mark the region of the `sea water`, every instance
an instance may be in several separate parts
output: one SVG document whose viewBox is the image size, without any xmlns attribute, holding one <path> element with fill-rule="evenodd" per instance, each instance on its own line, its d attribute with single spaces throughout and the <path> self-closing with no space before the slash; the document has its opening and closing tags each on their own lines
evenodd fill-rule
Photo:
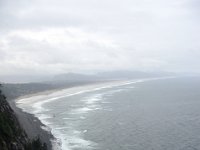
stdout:
<svg viewBox="0 0 200 150">
<path fill-rule="evenodd" d="M 17 105 L 25 111 L 33 114 L 37 117 L 50 129 L 52 133 L 58 140 L 57 143 L 60 146 L 54 149 L 71 150 L 156 150 L 196 150 L 200 149 L 200 77 L 177 77 L 175 78 L 160 78 L 126 81 L 118 83 L 104 84 L 99 86 L 83 87 L 70 91 L 68 90 L 48 95 L 41 95 L 24 99 L 18 100 Z"/>
</svg>

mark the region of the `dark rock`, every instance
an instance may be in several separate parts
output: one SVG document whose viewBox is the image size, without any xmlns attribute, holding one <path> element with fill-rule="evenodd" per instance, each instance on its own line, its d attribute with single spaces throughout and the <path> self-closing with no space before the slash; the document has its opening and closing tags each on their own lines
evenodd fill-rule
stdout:
<svg viewBox="0 0 200 150">
<path fill-rule="evenodd" d="M 34 144 L 35 140 L 31 141 L 28 137 L 27 135 L 20 125 L 20 124 L 14 112 L 11 108 L 6 100 L 5 96 L 2 93 L 0 89 L 0 150 L 38 150 L 34 148 Z M 37 145 L 39 148 L 39 150 L 46 150 L 46 147 L 44 147 L 44 144 L 40 142 L 40 139 L 35 139 L 38 141 L 39 145 Z"/>
</svg>

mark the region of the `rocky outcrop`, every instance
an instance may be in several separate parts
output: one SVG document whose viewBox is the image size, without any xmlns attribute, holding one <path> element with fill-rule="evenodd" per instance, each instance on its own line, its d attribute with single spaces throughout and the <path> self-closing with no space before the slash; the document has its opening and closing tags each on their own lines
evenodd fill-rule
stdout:
<svg viewBox="0 0 200 150">
<path fill-rule="evenodd" d="M 15 150 L 24 150 L 24 146 L 29 142 L 26 133 L 21 128 L 17 119 L 13 111 L 10 107 L 6 100 L 5 96 L 0 93 L 0 149 L 3 150 L 10 150 L 8 149 Z"/>
<path fill-rule="evenodd" d="M 22 129 L 18 120 L 14 112 L 11 108 L 6 100 L 6 97 L 1 93 L 1 89 L 0 92 L 0 150 L 45 150 L 47 149 L 46 145 L 41 143 L 39 139 L 31 140 L 27 137 L 27 135 L 23 129 Z"/>
</svg>

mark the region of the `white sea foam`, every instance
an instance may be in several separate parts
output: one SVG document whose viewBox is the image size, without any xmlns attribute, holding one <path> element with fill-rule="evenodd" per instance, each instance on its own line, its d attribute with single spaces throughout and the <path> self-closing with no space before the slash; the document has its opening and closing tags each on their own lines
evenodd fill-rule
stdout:
<svg viewBox="0 0 200 150">
<path fill-rule="evenodd" d="M 57 130 L 69 129 L 69 127 L 56 127 L 58 128 L 54 128 Z"/>
<path fill-rule="evenodd" d="M 69 113 L 71 114 L 81 114 L 86 113 L 93 110 L 93 109 L 86 107 L 82 107 L 84 108 L 80 108 L 72 110 L 73 111 Z"/>
<path fill-rule="evenodd" d="M 70 136 L 72 137 L 68 137 L 67 140 L 66 146 L 61 147 L 63 148 L 63 150 L 65 150 L 66 147 L 67 149 L 67 147 L 71 149 L 75 149 L 79 148 L 87 150 L 89 149 L 93 149 L 91 148 L 94 147 L 96 144 L 93 142 L 85 140 L 82 138 L 75 136 Z"/>
<path fill-rule="evenodd" d="M 81 116 L 80 119 L 86 119 L 86 117 Z"/>
<path fill-rule="evenodd" d="M 61 119 L 68 120 L 73 120 L 75 118 L 63 118 Z"/>
<path fill-rule="evenodd" d="M 54 101 L 58 99 L 64 98 L 67 97 L 81 94 L 94 91 L 100 90 L 108 88 L 110 88 L 127 85 L 135 83 L 139 83 L 141 82 L 155 80 L 161 79 L 174 78 L 172 77 L 161 77 L 159 78 L 155 78 L 141 79 L 129 81 L 122 81 L 107 83 L 98 84 L 94 85 L 86 86 L 75 87 L 64 90 L 63 90 L 49 94 L 36 96 L 25 98 L 20 99 L 16 100 L 16 104 L 18 105 L 18 104 L 22 106 L 28 104 L 34 104 L 39 109 L 41 109 L 43 104 L 46 103 Z"/>
<path fill-rule="evenodd" d="M 51 128 L 50 128 L 47 126 L 40 126 L 42 129 L 48 132 L 51 132 Z"/>
<path fill-rule="evenodd" d="M 88 105 L 93 104 L 97 102 L 100 101 L 100 98 L 94 97 L 92 98 L 90 98 L 82 100 L 83 101 L 87 104 L 90 104 Z"/>
<path fill-rule="evenodd" d="M 87 130 L 83 130 L 82 132 L 74 130 L 73 131 L 73 127 L 69 126 L 63 127 L 57 127 L 52 123 L 46 120 L 53 118 L 51 117 L 53 116 L 44 113 L 50 110 L 45 108 L 42 106 L 46 103 L 52 102 L 57 100 L 63 98 L 76 95 L 99 90 L 116 87 L 127 85 L 135 83 L 138 83 L 146 81 L 162 79 L 167 79 L 165 78 L 152 78 L 150 79 L 144 79 L 129 81 L 124 81 L 108 83 L 86 86 L 82 86 L 59 91 L 60 92 L 56 92 L 44 95 L 40 95 L 16 100 L 16 103 L 18 107 L 22 108 L 22 110 L 33 114 L 40 119 L 42 123 L 48 126 L 54 136 L 61 140 L 53 141 L 52 142 L 55 150 L 71 150 L 77 148 L 81 148 L 87 150 L 87 149 L 91 149 L 92 147 L 97 145 L 97 144 L 90 141 L 84 140 L 81 135 L 87 132 Z M 96 95 L 91 97 L 87 97 L 81 101 L 85 102 L 85 106 L 81 107 L 78 105 L 73 105 L 74 109 L 68 114 L 74 114 L 78 115 L 78 118 L 61 118 L 68 121 L 67 123 L 71 125 L 69 120 L 78 119 L 86 119 L 86 117 L 81 115 L 94 111 L 101 109 L 102 109 L 99 105 L 99 103 L 110 103 L 108 102 L 102 101 L 102 95 Z M 61 131 L 68 128 L 72 130 L 68 133 L 63 134 Z M 119 92 L 122 90 L 120 89 L 110 92 Z M 103 110 L 111 111 L 113 110 L 109 108 Z"/>
<path fill-rule="evenodd" d="M 83 133 L 86 133 L 87 131 L 88 130 L 84 130 Z"/>
<path fill-rule="evenodd" d="M 60 138 L 60 148 L 63 150 L 70 150 L 78 148 L 81 148 L 87 150 L 91 149 L 97 144 L 91 141 L 86 140 L 82 138 L 82 133 L 81 131 L 73 130 L 70 132 L 66 134 L 61 133 L 60 130 L 53 130 L 52 132 L 59 140 Z M 57 145 L 59 145 L 58 143 Z"/>
<path fill-rule="evenodd" d="M 60 139 L 51 139 L 52 147 L 53 150 L 61 150 L 61 143 Z M 67 150 L 67 149 L 66 148 L 66 150 Z"/>
</svg>

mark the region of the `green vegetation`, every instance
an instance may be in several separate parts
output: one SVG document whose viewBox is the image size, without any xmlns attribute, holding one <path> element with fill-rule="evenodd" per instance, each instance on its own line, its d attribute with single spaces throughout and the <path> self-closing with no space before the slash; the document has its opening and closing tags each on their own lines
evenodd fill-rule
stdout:
<svg viewBox="0 0 200 150">
<path fill-rule="evenodd" d="M 9 105 L 6 100 L 6 98 L 2 93 L 0 88 L 0 150 L 47 150 L 47 145 L 42 143 L 39 137 L 33 140 L 30 140 L 27 136 L 25 132 L 21 127 L 13 111 Z"/>
<path fill-rule="evenodd" d="M 44 144 L 42 143 L 41 142 L 41 141 L 39 137 L 31 141 L 26 145 L 25 146 L 25 150 L 47 150 L 47 146 L 45 142 Z"/>
</svg>

